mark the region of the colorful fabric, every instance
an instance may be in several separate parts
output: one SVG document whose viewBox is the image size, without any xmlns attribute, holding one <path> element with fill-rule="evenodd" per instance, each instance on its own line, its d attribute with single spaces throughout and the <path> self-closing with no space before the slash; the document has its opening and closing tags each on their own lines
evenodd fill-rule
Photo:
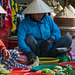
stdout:
<svg viewBox="0 0 75 75">
<path fill-rule="evenodd" d="M 12 49 L 10 50 L 9 51 L 11 55 L 11 58 L 9 60 L 5 60 L 5 59 L 1 53 L 0 56 L 0 60 L 1 64 L 3 64 L 5 68 L 17 67 L 21 67 L 26 68 L 29 66 L 21 64 L 14 62 L 18 59 L 19 55 L 19 52 L 18 51 L 14 49 L 13 51 Z"/>
<path fill-rule="evenodd" d="M 15 34 L 17 22 L 17 11 L 18 13 L 17 2 L 14 0 L 10 0 L 10 3 L 12 11 L 12 15 L 13 27 L 11 30 L 11 32 L 14 32 Z"/>
<path fill-rule="evenodd" d="M 11 30 L 13 26 L 12 19 L 12 11 L 10 5 L 9 0 L 3 0 L 3 7 L 7 12 L 7 14 L 5 16 L 5 23 L 4 23 L 7 28 L 8 26 Z"/>
<path fill-rule="evenodd" d="M 18 10 L 18 14 L 20 14 L 24 11 L 23 7 L 19 7 Z"/>
<path fill-rule="evenodd" d="M 14 66 L 12 67 L 19 67 L 28 68 L 28 66 L 26 65 L 20 64 L 15 62 Z"/>
</svg>

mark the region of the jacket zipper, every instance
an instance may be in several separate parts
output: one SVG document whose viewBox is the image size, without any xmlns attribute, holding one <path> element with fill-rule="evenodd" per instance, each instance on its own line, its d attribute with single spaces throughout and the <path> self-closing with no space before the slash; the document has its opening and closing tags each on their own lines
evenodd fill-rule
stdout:
<svg viewBox="0 0 75 75">
<path fill-rule="evenodd" d="M 37 24 L 40 32 L 41 38 L 42 40 L 42 35 L 38 22 Z"/>
</svg>

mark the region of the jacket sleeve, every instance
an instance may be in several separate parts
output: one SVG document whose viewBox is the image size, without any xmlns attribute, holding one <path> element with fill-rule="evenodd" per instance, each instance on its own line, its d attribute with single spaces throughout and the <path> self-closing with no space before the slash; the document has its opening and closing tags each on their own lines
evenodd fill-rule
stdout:
<svg viewBox="0 0 75 75">
<path fill-rule="evenodd" d="M 2 41 L 1 40 L 0 38 L 0 53 L 2 53 L 1 49 L 4 47 L 6 48 L 6 47 Z"/>
<path fill-rule="evenodd" d="M 53 18 L 49 18 L 50 20 L 49 19 L 50 23 L 51 34 L 50 38 L 51 36 L 54 40 L 56 42 L 61 36 L 60 30 L 56 23 L 51 19 Z"/>
<path fill-rule="evenodd" d="M 25 40 L 27 32 L 27 30 L 26 26 L 24 22 L 24 19 L 20 24 L 18 28 L 18 34 L 17 32 L 18 38 L 18 45 L 21 51 L 23 51 L 24 54 L 26 54 L 30 51 L 31 51 L 29 47 L 26 45 Z"/>
</svg>

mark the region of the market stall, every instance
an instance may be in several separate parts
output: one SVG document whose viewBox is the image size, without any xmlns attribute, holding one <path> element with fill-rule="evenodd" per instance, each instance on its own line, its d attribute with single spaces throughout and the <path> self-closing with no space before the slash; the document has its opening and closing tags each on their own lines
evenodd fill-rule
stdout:
<svg viewBox="0 0 75 75">
<path fill-rule="evenodd" d="M 4 29 L 0 28 L 0 37 L 4 43 L 6 47 L 10 53 L 12 57 L 12 58 L 8 60 L 4 60 L 6 59 L 2 57 L 4 56 L 1 53 L 0 55 L 2 58 L 0 58 L 0 75 L 75 75 L 75 46 L 74 48 L 75 40 L 75 11 L 75 7 L 71 6 L 74 5 L 74 1 L 67 0 L 63 1 L 65 2 L 64 4 L 62 7 L 60 2 L 58 1 L 60 0 L 43 0 L 43 1 L 47 3 L 47 4 L 44 8 L 44 10 L 42 6 L 43 6 L 42 0 L 37 1 L 39 0 L 34 0 L 33 3 L 36 3 L 36 5 L 31 4 L 30 6 L 29 9 L 31 10 L 26 9 L 27 7 L 32 1 L 33 0 L 28 1 L 28 0 L 26 2 L 19 0 L 21 1 L 15 0 L 3 0 L 2 3 L 3 3 L 3 7 L 7 12 L 7 14 L 2 17 L 1 15 L 1 19 L 3 19 L 5 18 L 4 22 L 3 22 L 2 21 L 0 27 L 1 25 L 2 27 L 2 23 L 3 23 L 3 26 L 5 26 L 5 29 Z M 35 60 L 31 63 L 28 58 L 28 56 L 32 55 L 33 53 L 26 55 L 24 52 L 24 50 L 20 50 L 19 46 L 18 45 L 18 39 L 20 40 L 20 38 L 18 38 L 17 34 L 19 25 L 22 20 L 25 19 L 29 15 L 25 15 L 28 14 L 26 13 L 31 14 L 35 12 L 35 15 L 38 11 L 40 14 L 40 11 L 43 13 L 45 12 L 43 11 L 47 11 L 47 15 L 52 18 L 52 19 L 58 26 L 60 30 L 62 36 L 67 34 L 68 35 L 71 37 L 72 37 L 72 43 L 71 48 L 63 47 L 64 46 L 57 48 L 56 47 L 56 51 L 58 55 L 57 57 L 50 57 L 46 55 L 47 56 L 36 56 Z M 28 31 L 29 29 L 26 31 L 26 30 L 28 27 L 24 29 L 28 34 L 26 35 L 32 35 L 31 32 L 35 35 L 37 34 L 33 33 L 34 30 L 36 31 L 38 28 L 32 30 Z M 44 51 L 43 52 L 41 55 L 46 53 L 46 51 L 44 50 L 48 49 L 44 47 L 47 46 L 48 43 L 46 41 L 46 45 L 45 43 L 43 47 L 42 45 Z M 51 40 L 52 42 L 54 39 L 54 37 L 52 37 Z M 33 29 L 35 27 L 34 24 L 32 25 Z M 49 9 L 51 10 L 46 9 L 48 8 L 47 5 L 49 5 Z M 45 32 L 43 33 L 42 31 L 42 35 L 43 34 L 47 35 L 46 34 Z M 30 47 L 27 45 L 27 46 L 25 44 L 26 48 Z M 21 38 L 23 39 L 26 43 L 26 39 Z M 41 28 L 45 31 L 49 31 L 48 30 L 44 30 L 45 29 Z M 40 27 L 41 25 L 44 23 L 40 23 Z M 33 7 L 34 8 L 30 8 L 32 5 Z M 34 52 L 37 54 L 37 53 L 35 50 Z M 24 43 L 22 42 L 24 41 L 19 41 L 20 42 Z M 36 21 L 32 19 L 34 22 Z M 45 26 L 46 28 L 49 26 Z M 32 10 L 35 9 L 36 7 L 36 10 Z M 20 37 L 23 37 L 21 36 L 23 35 L 19 36 Z M 21 32 L 20 30 L 19 34 Z M 24 32 L 23 36 L 25 34 Z M 29 41 L 31 40 L 29 39 L 28 39 Z M 37 47 L 36 47 L 37 49 L 39 48 Z M 41 2 L 41 5 L 39 5 L 40 4 Z M 73 4 L 71 5 L 68 4 Z M 37 5 L 38 7 L 35 6 Z M 64 6 L 65 4 L 65 7 L 63 7 Z M 1 8 L 0 9 L 2 12 Z M 39 12 L 38 9 L 40 10 Z M 8 29 L 6 29 L 7 28 L 8 26 Z M 37 37 L 39 34 L 36 36 Z M 8 67 L 11 66 L 10 68 Z M 40 28 L 39 26 L 39 30 Z M 40 32 L 41 34 L 41 30 Z M 43 39 L 45 39 L 44 37 Z M 22 47 L 22 45 L 20 46 Z M 37 3 L 38 1 L 38 4 Z M 25 9 L 27 10 L 24 10 Z M 49 22 L 49 19 L 48 20 Z M 38 32 L 40 31 L 37 31 Z M 31 46 L 31 43 L 30 44 Z M 2 52 L 2 49 L 1 50 Z M 34 55 L 33 56 L 34 58 Z"/>
</svg>

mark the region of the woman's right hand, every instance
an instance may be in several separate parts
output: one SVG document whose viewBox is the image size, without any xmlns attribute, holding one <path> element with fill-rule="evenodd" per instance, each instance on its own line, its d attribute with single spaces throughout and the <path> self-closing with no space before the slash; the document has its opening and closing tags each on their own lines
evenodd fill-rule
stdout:
<svg viewBox="0 0 75 75">
<path fill-rule="evenodd" d="M 33 52 L 29 51 L 31 52 L 28 52 L 27 56 L 30 63 L 33 63 L 35 60 L 36 56 Z"/>
<path fill-rule="evenodd" d="M 11 56 L 8 50 L 6 49 L 4 49 L 2 54 L 4 55 L 6 61 L 7 60 L 11 57 Z"/>
</svg>

